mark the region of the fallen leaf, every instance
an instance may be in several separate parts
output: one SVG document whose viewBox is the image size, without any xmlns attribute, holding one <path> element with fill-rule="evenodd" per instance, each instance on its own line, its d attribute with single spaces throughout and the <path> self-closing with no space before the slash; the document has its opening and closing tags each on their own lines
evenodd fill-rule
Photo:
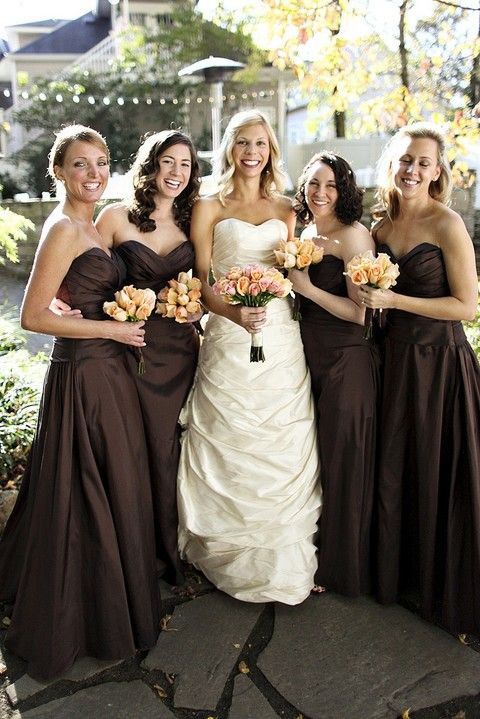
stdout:
<svg viewBox="0 0 480 719">
<path fill-rule="evenodd" d="M 250 670 L 247 665 L 244 661 L 241 661 L 238 666 L 240 672 L 246 674 L 250 672 Z"/>
<path fill-rule="evenodd" d="M 165 689 L 159 685 L 157 684 L 156 683 L 153 687 L 159 697 L 163 699 L 166 698 L 167 698 L 167 693 Z"/>
<path fill-rule="evenodd" d="M 404 710 L 402 714 L 402 719 L 410 719 L 410 708 Z"/>
<path fill-rule="evenodd" d="M 160 630 L 163 631 L 178 631 L 178 629 L 173 628 L 169 628 L 168 625 L 171 619 L 172 619 L 172 615 L 165 615 L 167 616 L 161 618 L 160 623 Z"/>
<path fill-rule="evenodd" d="M 467 640 L 467 635 L 465 634 L 459 634 L 458 637 L 461 643 L 468 646 L 469 642 Z"/>
<path fill-rule="evenodd" d="M 173 684 L 175 680 L 175 674 L 172 674 L 164 673 L 166 678 L 170 685 L 174 685 Z"/>
<path fill-rule="evenodd" d="M 299 714 L 295 719 L 304 719 L 303 714 Z"/>
<path fill-rule="evenodd" d="M 2 624 L 5 628 L 6 627 L 10 626 L 11 622 L 11 621 L 9 617 L 4 617 L 2 620 Z"/>
<path fill-rule="evenodd" d="M 239 649 L 241 645 L 237 643 L 234 643 L 233 646 L 238 649 Z"/>
<path fill-rule="evenodd" d="M 6 664 L 0 663 L 0 675 L 3 675 L 7 670 Z"/>
<path fill-rule="evenodd" d="M 451 718 L 453 719 L 466 719 L 466 715 L 464 711 L 462 710 L 456 714 Z"/>
</svg>

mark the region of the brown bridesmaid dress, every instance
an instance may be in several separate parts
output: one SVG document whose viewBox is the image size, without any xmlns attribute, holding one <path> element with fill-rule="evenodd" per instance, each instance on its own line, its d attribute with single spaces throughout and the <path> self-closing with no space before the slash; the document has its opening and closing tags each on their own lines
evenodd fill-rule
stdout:
<svg viewBox="0 0 480 719">
<path fill-rule="evenodd" d="M 368 592 L 371 587 L 370 547 L 375 461 L 375 445 L 378 369 L 377 353 L 371 341 L 364 339 L 364 327 L 335 317 L 315 303 L 302 297 L 300 302 L 302 339 L 312 380 L 312 389 L 316 404 L 323 498 L 317 543 L 318 551 L 318 568 L 315 579 L 316 583 L 344 595 L 355 596 Z M 332 255 L 326 255 L 321 263 L 310 267 L 309 274 L 314 285 L 334 295 L 348 297 L 343 261 Z"/>
<path fill-rule="evenodd" d="M 180 323 L 153 313 L 145 324 L 145 336 L 146 346 L 142 350 L 145 362 L 146 372 L 142 375 L 137 374 L 135 357 L 130 353 L 131 370 L 136 379 L 144 420 L 148 449 L 155 521 L 157 556 L 164 579 L 172 584 L 181 584 L 184 580 L 177 545 L 178 517 L 176 495 L 176 485 L 180 447 L 180 432 L 178 417 L 192 384 L 197 361 L 199 341 L 196 329 L 189 323 Z M 194 253 L 192 242 L 184 241 L 165 256 L 161 256 L 142 243 L 133 240 L 122 243 L 117 249 L 127 266 L 127 283 L 143 289 L 149 287 L 157 293 L 182 271 L 188 271 L 193 267 Z"/>
<path fill-rule="evenodd" d="M 480 371 L 478 362 L 465 336 L 461 322 L 438 320 L 390 309 L 387 315 L 379 477 L 379 600 L 386 603 L 395 601 L 399 595 L 408 597 L 417 603 L 423 618 L 437 621 L 453 633 L 466 632 L 480 635 Z M 386 244 L 378 248 L 387 253 L 400 265 L 400 275 L 394 290 L 405 295 L 421 297 L 442 297 L 450 294 L 442 252 L 437 246 L 426 242 L 418 245 L 401 258 L 395 258 Z"/>
<path fill-rule="evenodd" d="M 28 661 L 28 674 L 45 681 L 64 673 L 78 657 L 87 655 L 105 659 L 122 659 L 155 645 L 159 623 L 158 594 L 155 576 L 155 546 L 148 467 L 142 418 L 137 393 L 127 363 L 127 346 L 107 339 L 79 340 L 56 337 L 44 387 L 37 430 L 19 496 L 0 543 L 0 601 L 13 603 L 13 612 L 5 643 L 8 649 Z M 57 296 L 82 311 L 84 318 L 109 321 L 101 307 L 124 282 L 124 265 L 114 252 L 111 257 L 99 248 L 92 248 L 74 259 Z"/>
</svg>

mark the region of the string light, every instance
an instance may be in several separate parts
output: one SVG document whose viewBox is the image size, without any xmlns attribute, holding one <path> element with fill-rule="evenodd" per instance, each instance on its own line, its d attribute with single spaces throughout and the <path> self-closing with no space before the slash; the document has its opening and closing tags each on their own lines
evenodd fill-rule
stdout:
<svg viewBox="0 0 480 719">
<path fill-rule="evenodd" d="M 102 103 L 107 106 L 114 102 L 121 106 L 131 103 L 138 105 L 142 102 L 148 105 L 152 104 L 154 100 L 150 96 L 143 98 L 134 97 L 129 99 L 122 96 L 117 97 L 88 95 L 84 94 L 73 94 L 70 98 L 74 103 L 78 104 L 85 100 L 90 104 Z M 250 99 L 255 100 L 259 98 L 273 98 L 276 94 L 276 90 L 262 90 L 260 91 L 244 92 L 240 94 L 223 95 L 223 101 L 234 101 L 238 99 L 246 100 Z M 213 103 L 215 99 L 211 96 L 199 96 L 183 98 L 183 102 L 187 105 L 194 103 L 200 104 L 204 102 Z M 34 100 L 36 97 L 44 103 L 47 99 L 47 95 L 43 91 L 35 95 L 24 89 L 21 93 L 21 98 L 25 100 L 29 99 Z M 182 98 L 161 96 L 158 100 L 159 104 L 164 105 L 170 103 L 177 106 L 182 100 Z M 65 94 L 58 93 L 53 98 L 59 103 L 65 102 Z M 4 89 L 2 94 L 6 97 L 10 97 L 10 90 Z"/>
</svg>

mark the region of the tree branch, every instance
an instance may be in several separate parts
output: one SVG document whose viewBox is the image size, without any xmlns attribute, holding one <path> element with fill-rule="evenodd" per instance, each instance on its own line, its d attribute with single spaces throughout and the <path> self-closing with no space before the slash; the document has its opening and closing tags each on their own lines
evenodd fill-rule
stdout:
<svg viewBox="0 0 480 719">
<path fill-rule="evenodd" d="M 448 0 L 433 0 L 436 2 L 440 4 L 456 8 L 458 9 L 469 10 L 480 12 L 480 4 L 478 8 L 473 7 L 460 5 L 453 2 L 449 2 Z"/>
</svg>

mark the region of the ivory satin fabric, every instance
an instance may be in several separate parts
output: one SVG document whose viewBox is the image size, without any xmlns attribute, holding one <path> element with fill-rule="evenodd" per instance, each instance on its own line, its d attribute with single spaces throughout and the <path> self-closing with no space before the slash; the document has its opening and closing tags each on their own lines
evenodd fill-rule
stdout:
<svg viewBox="0 0 480 719">
<path fill-rule="evenodd" d="M 267 324 L 262 331 L 266 362 L 249 363 L 251 337 L 241 326 L 213 313 L 208 320 L 193 389 L 180 419 L 184 425 L 178 481 L 179 543 L 182 556 L 203 572 L 218 588 L 239 599 L 252 602 L 277 601 L 296 605 L 307 597 L 313 585 L 316 564 L 314 540 L 321 501 L 314 407 L 298 322 L 293 321 L 290 298 L 272 300 L 267 307 Z M 234 265 L 257 263 L 269 266 L 274 264 L 273 251 L 287 235 L 287 226 L 279 219 L 270 219 L 258 226 L 230 217 L 215 226 L 212 260 L 215 277 L 220 277 Z"/>
</svg>

